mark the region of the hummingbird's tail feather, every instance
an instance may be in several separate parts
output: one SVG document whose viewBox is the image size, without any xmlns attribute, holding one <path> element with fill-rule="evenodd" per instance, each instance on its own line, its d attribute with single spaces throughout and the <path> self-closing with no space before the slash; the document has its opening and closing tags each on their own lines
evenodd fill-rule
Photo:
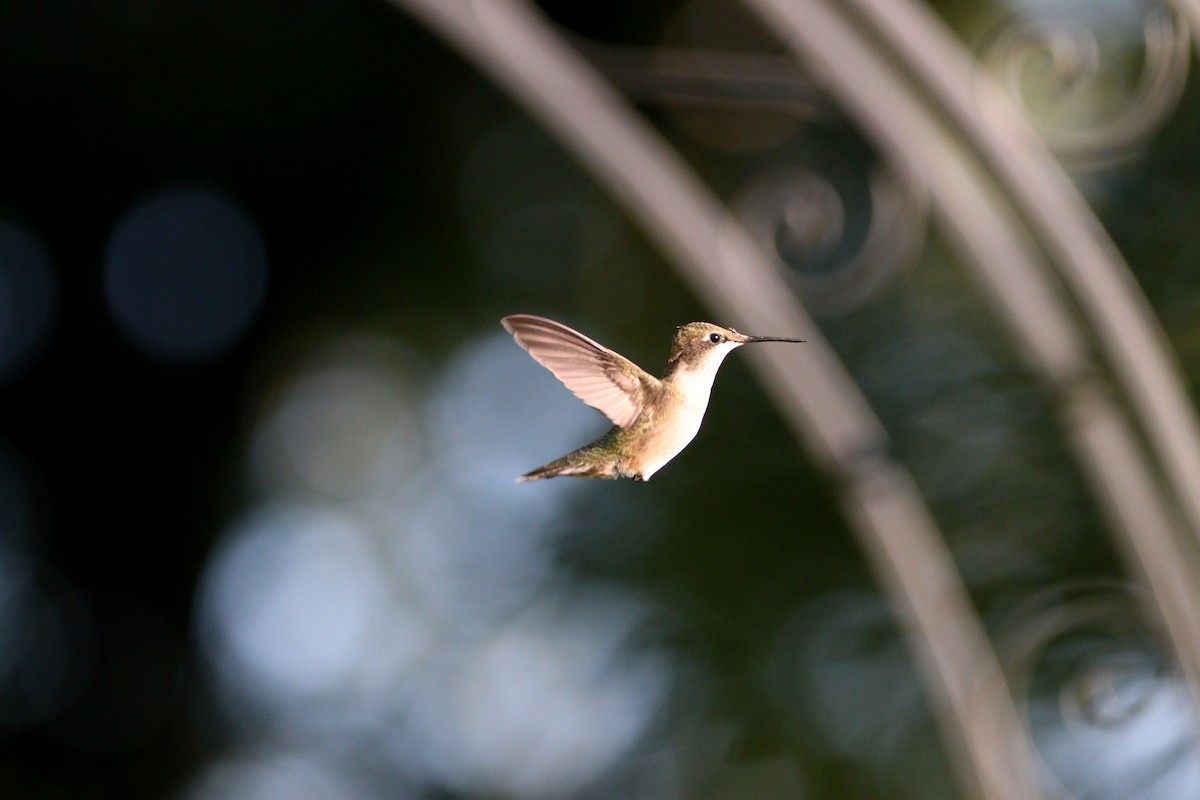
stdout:
<svg viewBox="0 0 1200 800">
<path fill-rule="evenodd" d="M 516 478 L 516 482 L 521 483 L 530 482 L 552 478 L 563 474 L 562 468 L 557 468 L 541 467 Z"/>
<path fill-rule="evenodd" d="M 615 479 L 620 477 L 616 469 L 612 465 L 593 463 L 580 463 L 571 459 L 574 453 L 551 462 L 517 478 L 518 483 L 537 481 L 561 476 L 600 479 Z"/>
<path fill-rule="evenodd" d="M 619 427 L 614 427 L 598 440 L 575 450 L 536 469 L 517 478 L 517 482 L 528 482 L 562 476 L 599 479 L 616 479 L 623 476 L 633 477 L 622 468 L 621 437 L 630 435 L 628 431 Z"/>
</svg>

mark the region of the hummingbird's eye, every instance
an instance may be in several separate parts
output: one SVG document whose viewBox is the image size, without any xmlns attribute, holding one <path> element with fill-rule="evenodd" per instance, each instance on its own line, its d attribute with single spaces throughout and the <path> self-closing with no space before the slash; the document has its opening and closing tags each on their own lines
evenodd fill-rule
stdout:
<svg viewBox="0 0 1200 800">
<path fill-rule="evenodd" d="M 718 344 L 722 342 L 724 338 L 721 334 L 713 332 L 708 338 L 710 342 L 714 344 Z"/>
</svg>

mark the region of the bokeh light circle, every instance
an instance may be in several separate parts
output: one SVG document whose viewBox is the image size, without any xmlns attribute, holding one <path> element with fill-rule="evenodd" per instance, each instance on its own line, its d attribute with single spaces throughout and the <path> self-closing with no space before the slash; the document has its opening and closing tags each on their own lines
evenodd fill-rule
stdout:
<svg viewBox="0 0 1200 800">
<path fill-rule="evenodd" d="M 361 530 L 349 516 L 318 507 L 280 506 L 261 509 L 232 526 L 207 573 L 200 594 L 201 631 L 208 654 L 222 676 L 254 694 L 283 705 L 345 685 L 369 653 L 369 635 L 386 605 L 386 587 L 379 567 Z"/>
<path fill-rule="evenodd" d="M 182 800 L 228 800 L 235 797 L 244 800 L 267 800 L 275 798 L 288 798 L 292 800 L 364 800 L 375 795 L 359 788 L 354 781 L 344 775 L 334 766 L 315 759 L 287 753 L 261 753 L 252 757 L 224 760 L 213 765 L 195 779 L 182 795 Z M 388 795 L 403 798 L 407 793 Z"/>
<path fill-rule="evenodd" d="M 196 187 L 181 187 L 161 191 L 131 208 L 116 225 L 104 253 L 104 290 L 107 303 L 119 327 L 132 342 L 147 353 L 166 360 L 189 361 L 212 357 L 226 350 L 245 332 L 261 305 L 267 278 L 267 253 L 256 225 L 246 212 L 219 191 Z"/>
</svg>

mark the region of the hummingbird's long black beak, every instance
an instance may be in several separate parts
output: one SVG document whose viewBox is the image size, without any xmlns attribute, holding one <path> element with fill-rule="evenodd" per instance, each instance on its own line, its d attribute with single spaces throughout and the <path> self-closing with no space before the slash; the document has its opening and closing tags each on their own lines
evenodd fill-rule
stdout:
<svg viewBox="0 0 1200 800">
<path fill-rule="evenodd" d="M 805 342 L 806 340 L 791 338 L 764 336 L 745 336 L 745 343 L 770 342 L 794 342 L 798 343 Z"/>
</svg>

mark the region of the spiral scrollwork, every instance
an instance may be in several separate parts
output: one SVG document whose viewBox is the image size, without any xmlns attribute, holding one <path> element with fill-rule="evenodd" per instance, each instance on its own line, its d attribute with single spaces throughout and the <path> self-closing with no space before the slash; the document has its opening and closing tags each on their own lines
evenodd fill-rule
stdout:
<svg viewBox="0 0 1200 800">
<path fill-rule="evenodd" d="M 1070 584 L 1035 595 L 1014 617 L 997 644 L 1012 686 L 1039 751 L 1044 769 L 1044 781 L 1057 789 L 1050 796 L 1093 797 L 1176 796 L 1160 793 L 1162 786 L 1181 779 L 1197 756 L 1196 722 L 1191 716 L 1186 687 L 1159 651 L 1147 603 L 1138 590 L 1117 582 L 1088 581 Z"/>
<path fill-rule="evenodd" d="M 764 173 L 745 186 L 733 206 L 752 236 L 784 266 L 786 277 L 813 314 L 847 313 L 866 304 L 921 251 L 928 209 L 923 192 L 912 181 L 904 182 L 887 166 L 877 166 L 865 176 L 865 184 L 853 195 L 854 188 L 838 184 L 816 171 L 793 166 Z"/>
<path fill-rule="evenodd" d="M 1102 4 L 1110 13 L 1101 13 L 1094 8 L 1076 9 L 1057 2 L 1051 10 L 1020 11 L 995 25 L 981 41 L 980 62 L 1021 108 L 1057 156 L 1073 166 L 1082 167 L 1107 164 L 1128 156 L 1159 128 L 1178 103 L 1186 82 L 1190 55 L 1190 33 L 1184 21 L 1166 5 L 1133 0 L 1121 15 L 1111 13 L 1111 4 Z"/>
</svg>

